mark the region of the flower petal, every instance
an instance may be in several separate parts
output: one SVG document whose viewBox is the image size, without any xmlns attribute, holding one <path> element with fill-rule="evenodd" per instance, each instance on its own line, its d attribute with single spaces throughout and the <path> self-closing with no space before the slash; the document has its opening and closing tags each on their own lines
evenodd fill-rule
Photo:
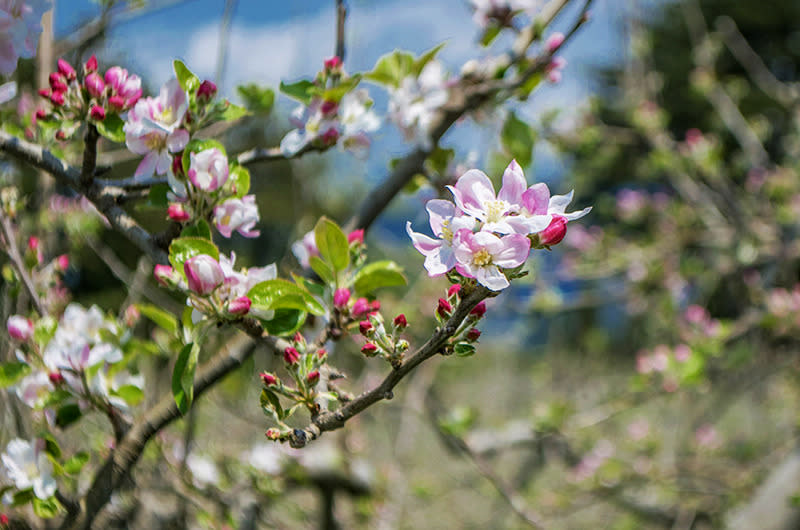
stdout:
<svg viewBox="0 0 800 530">
<path fill-rule="evenodd" d="M 499 267 L 508 268 L 512 268 L 517 267 L 526 261 L 530 252 L 530 241 L 527 237 L 517 234 L 512 234 L 503 237 L 501 240 L 503 247 L 500 252 L 492 253 L 493 263 Z"/>
<path fill-rule="evenodd" d="M 499 291 L 509 286 L 509 282 L 503 273 L 499 270 L 497 266 L 491 265 L 479 268 L 475 277 L 479 283 L 491 290 L 495 291 Z"/>
<path fill-rule="evenodd" d="M 526 191 L 527 183 L 523 172 L 516 160 L 512 160 L 504 172 L 502 179 L 502 186 L 497 198 L 506 202 L 512 205 L 520 205 L 522 200 L 522 194 Z"/>
</svg>

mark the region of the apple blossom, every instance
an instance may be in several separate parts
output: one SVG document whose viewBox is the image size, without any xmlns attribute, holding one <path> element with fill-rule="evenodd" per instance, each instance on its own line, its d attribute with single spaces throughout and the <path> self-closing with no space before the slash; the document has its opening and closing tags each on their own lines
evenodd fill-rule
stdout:
<svg viewBox="0 0 800 530">
<path fill-rule="evenodd" d="M 194 153 L 190 153 L 190 166 L 188 170 L 187 175 L 192 184 L 199 190 L 206 192 L 212 192 L 222 187 L 228 179 L 229 174 L 227 157 L 218 148 L 213 148 Z"/>
<path fill-rule="evenodd" d="M 28 318 L 18 315 L 11 315 L 7 322 L 7 329 L 10 336 L 18 341 L 25 342 L 29 341 L 33 336 L 33 322 Z"/>
<path fill-rule="evenodd" d="M 364 244 L 364 229 L 357 229 L 348 233 L 347 237 L 348 243 L 352 244 L 352 243 L 356 242 L 359 244 Z"/>
<path fill-rule="evenodd" d="M 548 81 L 553 84 L 556 84 L 560 82 L 562 78 L 562 71 L 568 62 L 562 57 L 558 56 L 552 58 L 549 64 L 545 68 L 544 72 Z"/>
<path fill-rule="evenodd" d="M 63 382 L 63 375 L 60 382 L 54 380 L 48 372 L 40 370 L 26 376 L 16 385 L 15 390 L 18 397 L 26 406 L 33 408 L 39 406 L 46 397 L 54 390 L 57 383 Z M 52 374 L 61 374 L 58 372 L 52 372 Z"/>
<path fill-rule="evenodd" d="M 555 215 L 547 228 L 539 233 L 540 242 L 542 245 L 551 246 L 561 242 L 565 236 L 567 231 L 567 221 L 565 217 L 559 215 Z"/>
<path fill-rule="evenodd" d="M 104 78 L 106 85 L 111 87 L 109 103 L 115 110 L 122 112 L 133 108 L 142 95 L 141 80 L 137 75 L 133 74 L 129 75 L 128 71 L 118 66 L 113 66 L 106 71 Z M 97 69 L 96 58 L 94 64 L 90 65 L 87 61 L 87 70 L 92 66 Z"/>
<path fill-rule="evenodd" d="M 225 278 L 222 268 L 217 260 L 210 256 L 205 254 L 200 254 L 188 259 L 184 263 L 184 270 L 187 280 L 189 289 L 199 295 L 204 296 L 211 294 L 216 288 L 222 284 Z"/>
<path fill-rule="evenodd" d="M 280 147 L 282 153 L 287 156 L 291 156 L 297 153 L 308 145 L 314 143 L 321 143 L 325 146 L 333 145 L 338 137 L 339 124 L 337 120 L 337 106 L 334 102 L 324 101 L 320 98 L 313 98 L 308 106 L 302 105 L 295 108 L 290 116 L 290 121 L 296 128 L 291 131 L 281 140 Z M 336 132 L 336 136 L 331 143 L 332 137 L 328 131 Z"/>
<path fill-rule="evenodd" d="M 86 62 L 84 66 L 84 70 L 87 75 L 98 70 L 98 62 L 96 56 L 93 54 Z"/>
<path fill-rule="evenodd" d="M 339 288 L 334 291 L 333 297 L 333 302 L 335 307 L 340 308 L 345 308 L 350 298 L 351 294 L 350 290 L 346 288 Z"/>
<path fill-rule="evenodd" d="M 198 88 L 197 93 L 197 97 L 198 101 L 202 103 L 210 101 L 215 96 L 217 92 L 217 88 L 216 84 L 208 80 L 204 80 Z"/>
<path fill-rule="evenodd" d="M 275 264 L 271 264 L 264 267 L 253 267 L 236 271 L 233 267 L 236 257 L 232 252 L 230 258 L 224 255 L 220 256 L 219 263 L 224 275 L 224 284 L 220 289 L 219 295 L 224 299 L 231 300 L 247 295 L 248 291 L 257 284 L 266 281 L 277 278 L 277 268 Z"/>
<path fill-rule="evenodd" d="M 453 310 L 452 304 L 447 300 L 443 298 L 439 298 L 436 312 L 441 318 L 445 318 L 449 317 Z"/>
<path fill-rule="evenodd" d="M 341 137 L 340 145 L 346 149 L 356 150 L 368 147 L 370 142 L 367 134 L 376 131 L 380 126 L 380 120 L 371 108 L 372 102 L 366 90 L 360 89 L 349 92 L 343 96 L 339 104 L 338 114 L 341 125 Z"/>
<path fill-rule="evenodd" d="M 37 439 L 31 442 L 17 438 L 10 441 L 0 459 L 6 471 L 6 475 L 18 490 L 23 491 L 32 488 L 35 496 L 40 499 L 48 499 L 54 495 L 57 488 L 55 480 L 52 475 L 53 467 L 45 452 L 45 442 L 41 439 Z"/>
<path fill-rule="evenodd" d="M 167 210 L 167 214 L 170 219 L 177 222 L 184 222 L 188 221 L 191 217 L 189 213 L 185 209 L 183 205 L 179 203 L 173 203 L 168 206 Z"/>
<path fill-rule="evenodd" d="M 297 349 L 290 346 L 285 349 L 283 354 L 284 360 L 290 366 L 295 364 L 300 360 L 300 355 Z"/>
<path fill-rule="evenodd" d="M 157 264 L 154 268 L 154 276 L 158 283 L 164 287 L 168 287 L 175 283 L 175 273 L 173 268 L 169 265 Z"/>
<path fill-rule="evenodd" d="M 369 304 L 366 298 L 361 297 L 356 300 L 351 310 L 351 314 L 355 317 L 363 316 L 367 314 L 370 309 Z"/>
<path fill-rule="evenodd" d="M 493 291 L 500 291 L 510 284 L 500 268 L 514 268 L 523 264 L 527 259 L 530 249 L 530 240 L 526 237 L 519 234 L 510 234 L 501 238 L 491 233 L 482 231 L 474 234 L 466 229 L 461 229 L 455 234 L 453 248 L 457 261 L 456 268 L 463 276 L 476 279 L 481 284 Z"/>
<path fill-rule="evenodd" d="M 95 120 L 99 121 L 103 121 L 105 119 L 106 113 L 103 107 L 98 105 L 93 105 L 90 110 L 90 117 Z"/>
<path fill-rule="evenodd" d="M 476 328 L 472 328 L 467 332 L 466 337 L 467 341 L 471 342 L 475 342 L 479 339 L 481 335 L 481 331 Z"/>
<path fill-rule="evenodd" d="M 170 168 L 172 161 L 171 153 L 181 152 L 189 140 L 189 133 L 180 127 L 188 108 L 188 98 L 175 78 L 163 85 L 158 98 L 149 97 L 138 101 L 128 115 L 128 119 L 123 129 L 126 135 L 126 144 L 132 152 L 145 156 L 134 173 L 135 178 L 149 177 L 155 173 L 162 176 Z M 126 75 L 125 70 L 115 71 L 113 67 L 106 74 L 106 82 L 113 86 L 118 85 L 129 92 L 127 85 L 130 80 L 121 81 Z M 109 103 L 114 106 L 110 97 Z M 120 97 L 125 97 L 120 93 Z"/>
<path fill-rule="evenodd" d="M 0 104 L 6 103 L 11 100 L 16 96 L 18 87 L 16 82 L 13 81 L 0 85 Z"/>
<path fill-rule="evenodd" d="M 248 313 L 251 307 L 252 303 L 249 297 L 245 296 L 241 296 L 230 301 L 228 305 L 228 313 L 236 315 L 244 315 Z"/>
<path fill-rule="evenodd" d="M 438 199 L 434 199 L 427 202 L 426 206 L 429 216 L 429 222 L 434 235 L 440 239 L 434 239 L 411 230 L 410 220 L 406 225 L 406 230 L 415 248 L 425 256 L 424 266 L 430 276 L 435 277 L 446 273 L 456 265 L 456 260 L 452 248 L 454 233 L 462 229 L 472 230 L 475 226 L 476 222 L 475 218 L 465 215 L 451 202 Z"/>
<path fill-rule="evenodd" d="M 96 72 L 93 72 L 86 76 L 84 83 L 85 86 L 90 95 L 97 98 L 101 96 L 105 88 L 105 84 L 102 77 Z"/>
<path fill-rule="evenodd" d="M 242 236 L 250 238 L 258 237 L 261 231 L 253 229 L 255 225 L 259 220 L 259 214 L 254 195 L 246 195 L 240 199 L 236 198 L 232 198 L 215 207 L 214 212 L 214 222 L 219 232 L 225 237 L 231 238 L 233 231 L 238 231 Z"/>
<path fill-rule="evenodd" d="M 402 80 L 399 86 L 391 91 L 389 106 L 389 117 L 402 131 L 406 139 L 426 148 L 430 147 L 432 143 L 431 135 L 434 118 L 439 110 L 448 100 L 448 91 L 442 65 L 437 60 L 432 60 L 423 68 L 418 77 L 409 76 Z"/>
<path fill-rule="evenodd" d="M 514 16 L 519 13 L 525 11 L 530 11 L 538 5 L 538 0 L 470 0 L 470 3 L 474 10 L 473 19 L 478 26 L 485 28 L 493 21 L 502 26 L 511 26 L 511 22 Z"/>
<path fill-rule="evenodd" d="M 7 76 L 14 72 L 19 58 L 31 58 L 35 56 L 39 35 L 42 31 L 41 20 L 44 13 L 51 8 L 52 4 L 51 0 L 0 0 L 0 73 Z"/>
<path fill-rule="evenodd" d="M 293 253 L 302 267 L 307 269 L 310 265 L 310 258 L 314 256 L 319 256 L 319 251 L 316 245 L 315 235 L 313 230 L 306 233 L 301 240 L 294 242 L 291 247 Z"/>
<path fill-rule="evenodd" d="M 545 46 L 549 54 L 551 54 L 558 50 L 558 49 L 563 43 L 565 39 L 565 35 L 560 32 L 555 32 L 548 37 L 545 43 Z"/>
</svg>

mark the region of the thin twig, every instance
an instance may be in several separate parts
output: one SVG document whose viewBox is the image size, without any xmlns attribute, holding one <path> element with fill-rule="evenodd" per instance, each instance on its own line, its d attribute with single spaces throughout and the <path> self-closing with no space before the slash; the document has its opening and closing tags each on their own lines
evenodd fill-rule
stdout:
<svg viewBox="0 0 800 530">
<path fill-rule="evenodd" d="M 31 300 L 33 306 L 40 316 L 46 316 L 46 311 L 42 302 L 40 299 L 17 246 L 16 239 L 11 222 L 3 208 L 0 208 L 0 229 L 2 229 L 2 237 L 6 253 L 11 261 L 12 265 L 20 279 Z"/>
<path fill-rule="evenodd" d="M 343 0 L 336 0 L 336 12 L 337 16 L 336 35 L 336 43 L 335 54 L 340 60 L 344 61 L 345 57 L 345 25 L 347 13 L 347 8 Z"/>
<path fill-rule="evenodd" d="M 232 18 L 236 8 L 237 0 L 226 0 L 225 7 L 220 23 L 218 48 L 217 49 L 217 58 L 215 78 L 216 82 L 221 85 L 223 81 L 223 77 L 228 55 Z"/>
</svg>

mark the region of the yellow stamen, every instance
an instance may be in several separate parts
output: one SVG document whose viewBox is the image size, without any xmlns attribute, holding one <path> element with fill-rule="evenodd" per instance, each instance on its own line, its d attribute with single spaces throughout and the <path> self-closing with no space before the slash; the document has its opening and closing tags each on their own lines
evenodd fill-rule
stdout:
<svg viewBox="0 0 800 530">
<path fill-rule="evenodd" d="M 487 213 L 487 222 L 498 222 L 506 211 L 507 209 L 507 205 L 505 201 L 497 200 L 487 201 L 483 204 Z"/>
<path fill-rule="evenodd" d="M 491 264 L 492 260 L 492 257 L 486 249 L 482 249 L 474 254 L 473 259 L 473 264 L 479 267 L 482 267 Z"/>
</svg>

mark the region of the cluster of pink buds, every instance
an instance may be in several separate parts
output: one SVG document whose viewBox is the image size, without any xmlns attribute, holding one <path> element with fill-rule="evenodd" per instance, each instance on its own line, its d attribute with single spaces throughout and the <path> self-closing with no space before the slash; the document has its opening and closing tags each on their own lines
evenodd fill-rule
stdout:
<svg viewBox="0 0 800 530">
<path fill-rule="evenodd" d="M 141 80 L 137 75 L 129 75 L 127 71 L 118 66 L 110 67 L 102 77 L 99 72 L 97 58 L 93 55 L 84 65 L 81 79 L 73 66 L 63 59 L 59 59 L 57 71 L 49 74 L 49 88 L 40 89 L 38 94 L 52 103 L 50 113 L 40 108 L 35 115 L 38 120 L 69 120 L 82 121 L 86 119 L 93 121 L 103 121 L 108 113 L 122 113 L 132 108 L 142 95 Z M 69 134 L 63 130 L 56 136 L 64 140 Z"/>
<path fill-rule="evenodd" d="M 685 372 L 695 369 L 687 363 L 693 355 L 691 348 L 685 344 L 680 344 L 672 348 L 663 344 L 659 344 L 650 351 L 644 350 L 637 352 L 636 369 L 639 374 L 650 377 L 660 376 L 662 389 L 667 392 L 675 392 L 679 387 L 679 381 L 685 378 Z"/>
<path fill-rule="evenodd" d="M 481 333 L 476 326 L 486 313 L 486 305 L 485 301 L 481 301 L 473 308 L 450 339 L 450 342 L 453 352 L 460 356 L 468 356 L 474 354 L 476 350 L 473 343 L 477 342 L 481 335 Z M 437 307 L 434 314 L 437 321 L 440 325 L 448 320 L 461 300 L 463 287 L 459 284 L 455 284 L 450 286 L 447 292 L 446 297 L 438 299 Z"/>
<path fill-rule="evenodd" d="M 368 341 L 362 346 L 361 351 L 367 357 L 381 356 L 388 361 L 395 367 L 399 367 L 405 353 L 409 347 L 409 343 L 404 339 L 400 338 L 400 334 L 408 327 L 408 322 L 404 314 L 398 314 L 392 321 L 391 325 L 387 325 L 379 311 L 375 310 L 367 313 L 366 317 L 358 322 L 358 330 Z"/>
</svg>

